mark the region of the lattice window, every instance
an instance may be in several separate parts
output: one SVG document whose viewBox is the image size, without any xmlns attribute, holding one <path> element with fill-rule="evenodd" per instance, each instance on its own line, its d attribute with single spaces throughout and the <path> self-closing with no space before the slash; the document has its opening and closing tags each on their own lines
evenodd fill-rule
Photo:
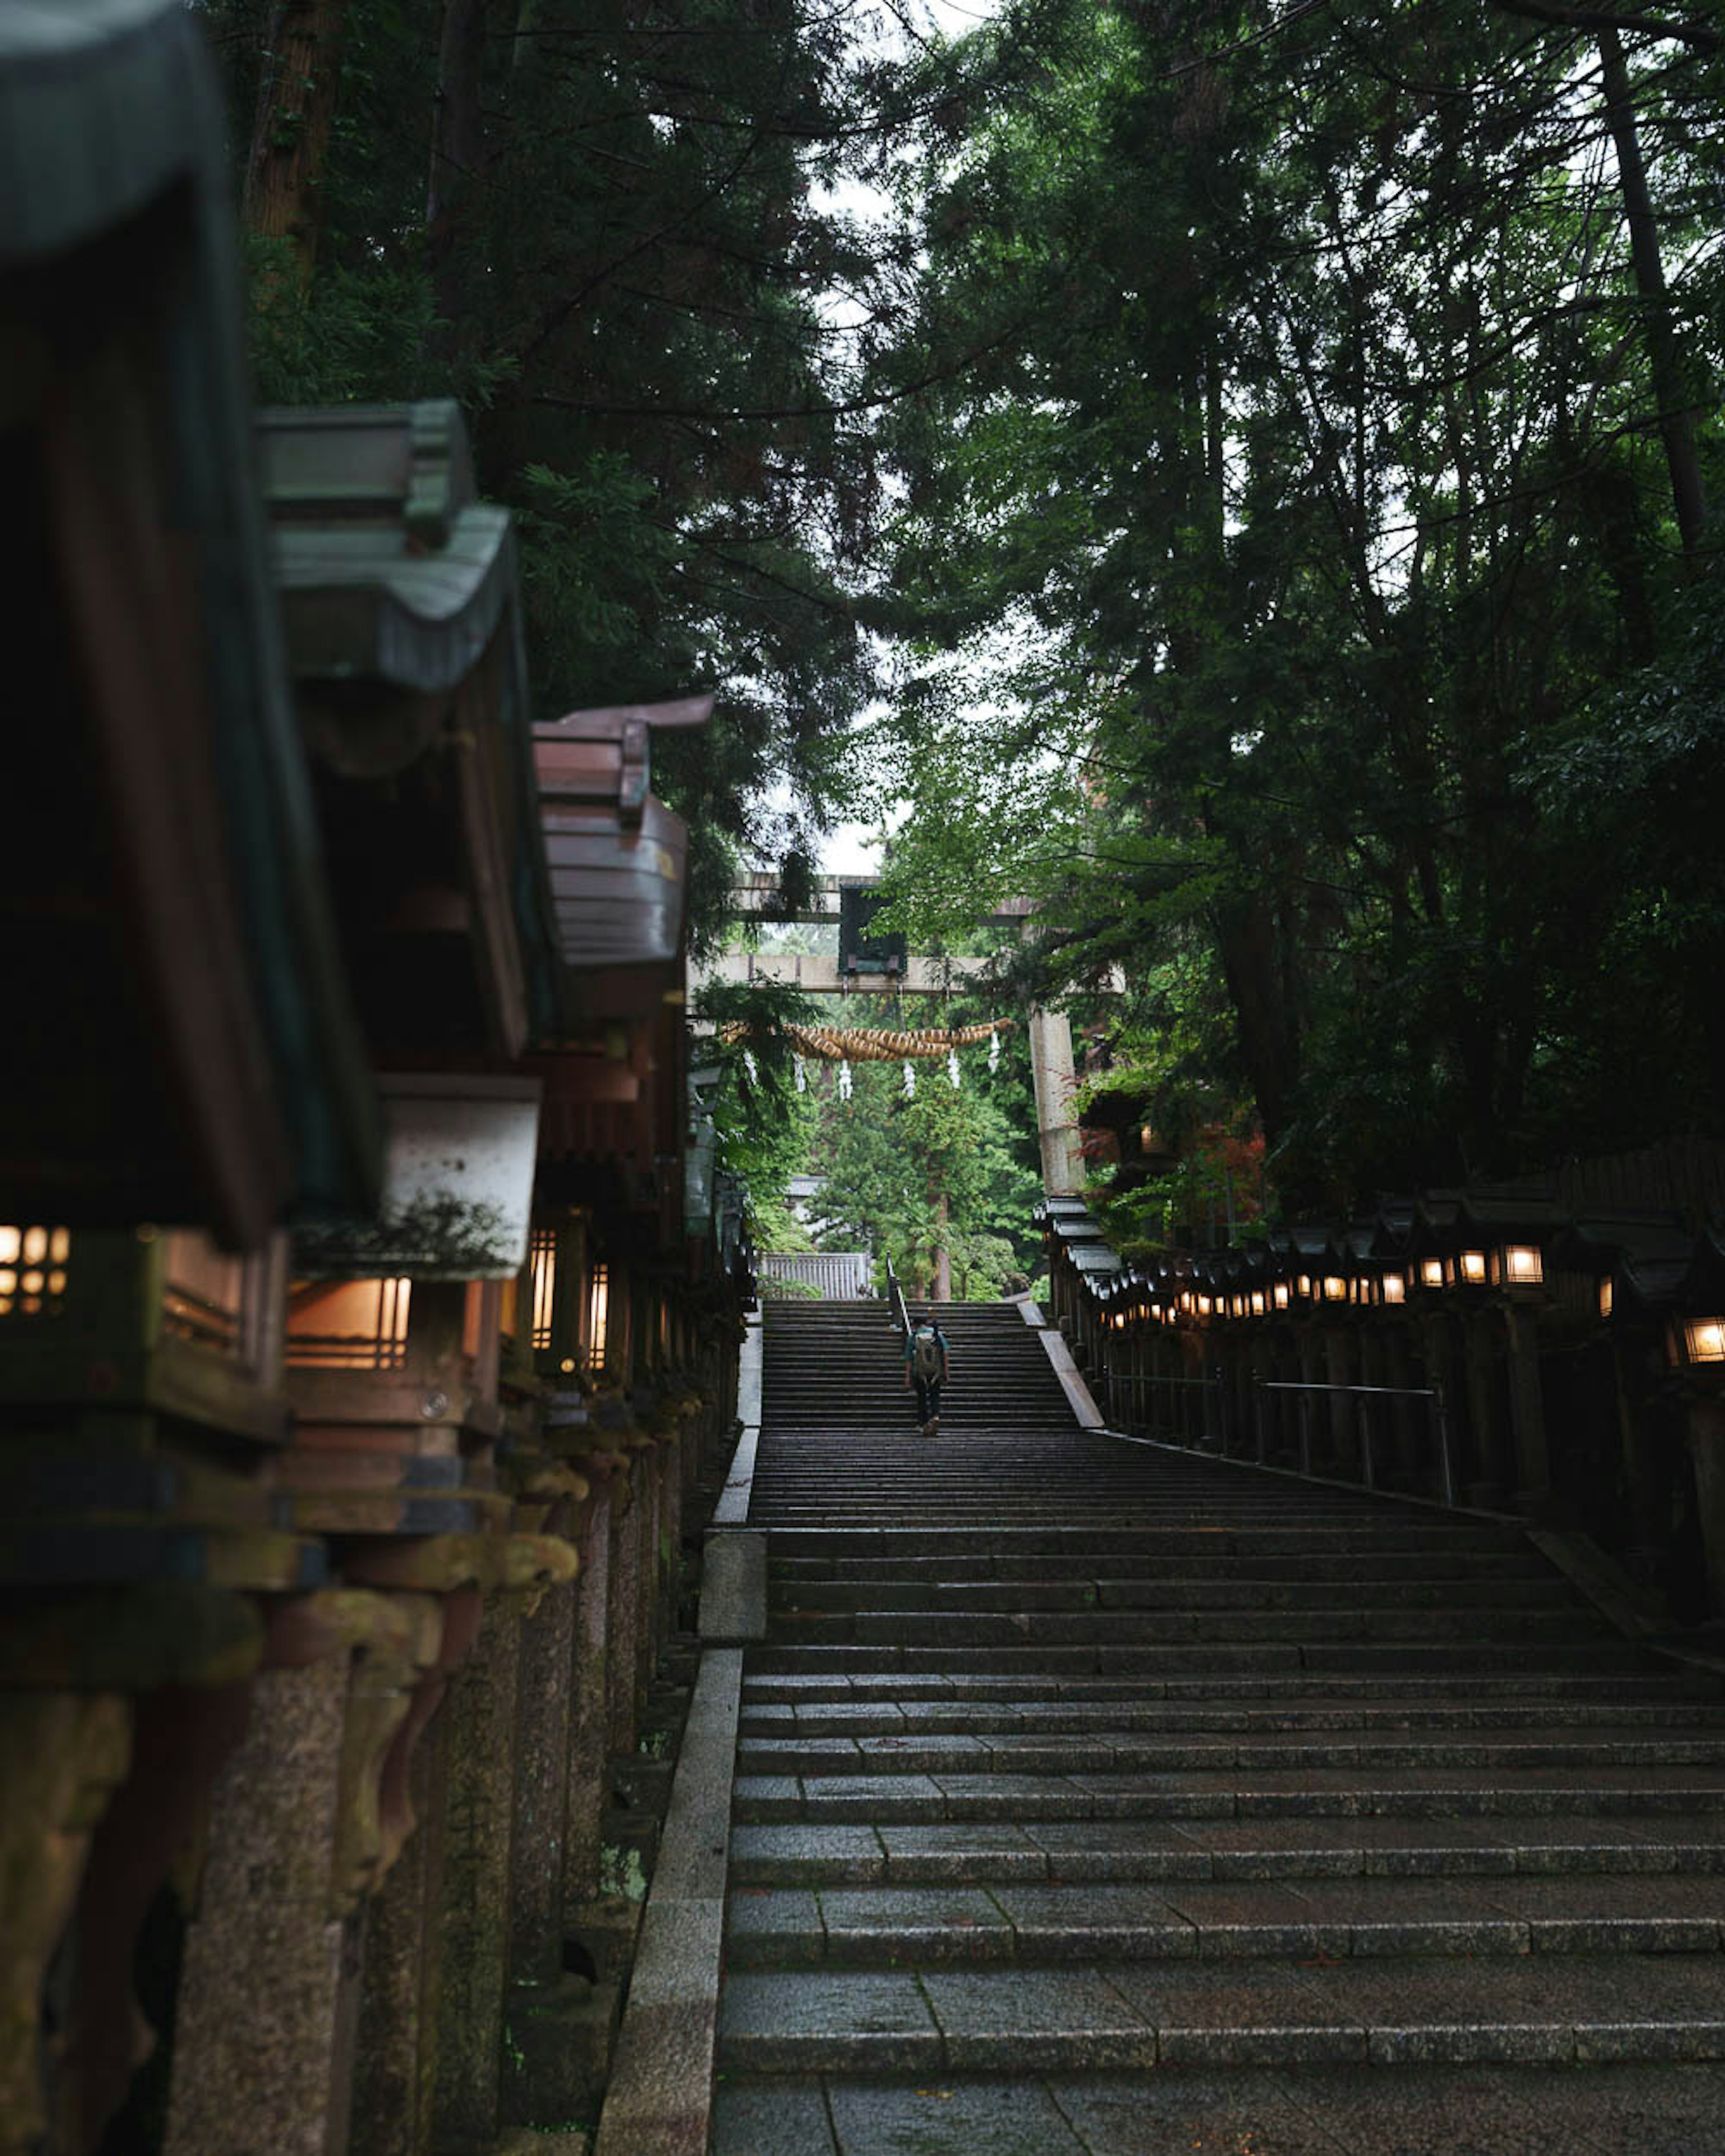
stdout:
<svg viewBox="0 0 1725 2156">
<path fill-rule="evenodd" d="M 244 1347 L 245 1261 L 223 1253 L 203 1233 L 181 1230 L 167 1235 L 162 1304 L 164 1331 L 169 1335 L 232 1359 L 240 1357 Z"/>
<path fill-rule="evenodd" d="M 600 1369 L 605 1364 L 609 1300 L 608 1268 L 603 1263 L 593 1266 L 588 1293 L 583 1353 L 584 1366 L 592 1370 Z"/>
<path fill-rule="evenodd" d="M 0 1318 L 54 1317 L 63 1313 L 68 1285 L 72 1240 L 67 1228 L 35 1225 L 0 1225 Z"/>
<path fill-rule="evenodd" d="M 412 1283 L 407 1278 L 385 1278 L 352 1281 L 295 1283 L 290 1292 L 286 1358 L 290 1366 L 363 1371 L 398 1370 L 405 1364 Z"/>
<path fill-rule="evenodd" d="M 536 1353 L 552 1348 L 557 1265 L 557 1235 L 555 1229 L 542 1229 L 532 1231 L 530 1250 L 530 1273 L 531 1319 L 531 1346 Z"/>
</svg>

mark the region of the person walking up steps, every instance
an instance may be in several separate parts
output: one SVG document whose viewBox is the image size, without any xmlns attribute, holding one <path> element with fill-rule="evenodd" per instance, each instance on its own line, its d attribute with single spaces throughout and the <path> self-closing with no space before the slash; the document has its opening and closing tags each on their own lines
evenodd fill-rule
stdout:
<svg viewBox="0 0 1725 2156">
<path fill-rule="evenodd" d="M 950 1375 L 947 1340 L 932 1313 L 926 1312 L 911 1321 L 904 1350 L 904 1388 L 915 1387 L 918 1423 L 925 1437 L 937 1436 L 941 1389 Z"/>
</svg>

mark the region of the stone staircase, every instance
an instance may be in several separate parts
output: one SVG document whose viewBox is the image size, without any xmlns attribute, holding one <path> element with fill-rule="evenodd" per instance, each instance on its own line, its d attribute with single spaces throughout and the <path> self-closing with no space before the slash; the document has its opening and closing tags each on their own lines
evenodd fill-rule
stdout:
<svg viewBox="0 0 1725 2156">
<path fill-rule="evenodd" d="M 1644 1656 L 1609 1630 L 1512 1524 L 1377 1499 L 1077 1430 L 1036 1337 L 1010 1305 L 952 1310 L 953 1387 L 938 1440 L 921 1440 L 897 1392 L 896 1347 L 878 1305 L 770 1310 L 752 1524 L 770 1529 L 771 1635 L 747 1655 L 734 1804 L 714 2156 L 876 2156 L 1172 2150 L 1629 2153 L 1725 2152 L 1725 1701 L 1711 1681 Z"/>
</svg>

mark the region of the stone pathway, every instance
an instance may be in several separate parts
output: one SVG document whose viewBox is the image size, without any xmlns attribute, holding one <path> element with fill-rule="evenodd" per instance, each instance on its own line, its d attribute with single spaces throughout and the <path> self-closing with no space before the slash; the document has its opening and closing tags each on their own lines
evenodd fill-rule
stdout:
<svg viewBox="0 0 1725 2156">
<path fill-rule="evenodd" d="M 1169 2152 L 1560 2152 L 1718 2156 L 1724 2144 L 1725 1943 L 1725 1706 L 1717 1687 L 1626 1645 L 1510 1524 L 1378 1500 L 1076 1430 L 1036 1338 L 1008 1306 L 952 1312 L 954 1394 L 932 1445 L 910 1426 L 878 1305 L 772 1310 L 752 1524 L 770 1529 L 771 1636 L 746 1657 L 728 1887 L 714 2156 L 988 2156 Z M 978 1399 L 985 1371 L 1011 1395 Z"/>
</svg>

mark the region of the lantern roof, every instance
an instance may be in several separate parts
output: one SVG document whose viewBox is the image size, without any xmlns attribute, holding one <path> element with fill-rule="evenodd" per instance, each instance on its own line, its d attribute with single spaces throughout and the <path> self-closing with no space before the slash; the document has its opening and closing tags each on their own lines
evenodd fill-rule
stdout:
<svg viewBox="0 0 1725 2156">
<path fill-rule="evenodd" d="M 8 421 L 42 445 L 45 520 L 19 550 L 33 567 L 11 590 L 21 630 L 15 668 L 32 670 L 31 639 L 84 662 L 36 690 L 54 717 L 12 797 L 22 828 L 111 928 L 95 936 L 44 911 L 30 943 L 33 979 L 60 987 L 61 1019 L 44 1028 L 39 1069 L 11 1065 L 0 1102 L 29 1156 L 0 1166 L 12 1202 L 51 1204 L 54 1218 L 119 1223 L 151 1217 L 207 1222 L 231 1245 L 247 1248 L 296 1204 L 363 1207 L 377 1188 L 377 1105 L 340 962 L 305 757 L 290 698 L 253 458 L 229 174 L 220 107 L 198 17 L 177 0 L 39 1 L 0 8 L 0 285 L 44 364 L 13 383 Z M 64 982 L 72 977 L 100 1025 L 66 1022 Z M 18 847 L 8 868 L 27 890 L 31 870 Z"/>
<path fill-rule="evenodd" d="M 478 500 L 465 422 L 455 403 L 438 400 L 410 404 L 264 410 L 255 429 L 275 531 L 277 572 L 302 732 L 311 754 L 350 969 L 381 1060 L 480 1050 L 511 1058 L 562 1026 L 561 983 L 531 752 L 518 567 L 509 513 Z"/>
<path fill-rule="evenodd" d="M 681 989 L 689 834 L 684 822 L 650 791 L 651 742 L 655 733 L 691 732 L 707 724 L 714 704 L 711 695 L 652 705 L 629 704 L 582 710 L 533 728 L 533 756 L 542 830 L 554 908 L 557 940 L 576 1022 L 649 1014 L 666 994 Z"/>
</svg>

